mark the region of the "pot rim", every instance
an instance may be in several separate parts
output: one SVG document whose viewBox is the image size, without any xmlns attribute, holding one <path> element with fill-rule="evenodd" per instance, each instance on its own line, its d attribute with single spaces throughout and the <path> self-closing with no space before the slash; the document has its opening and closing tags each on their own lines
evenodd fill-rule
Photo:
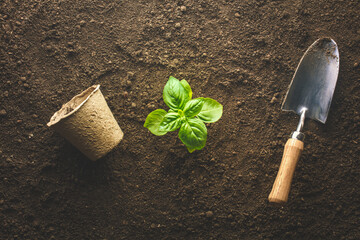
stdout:
<svg viewBox="0 0 360 240">
<path fill-rule="evenodd" d="M 62 120 L 67 118 L 72 115 L 83 106 L 94 93 L 99 90 L 100 86 L 98 83 L 97 85 L 93 85 L 82 92 L 73 97 L 71 100 L 64 104 L 62 106 L 59 110 L 54 113 L 50 120 L 47 124 L 48 128 L 58 123 Z M 72 104 L 77 100 L 77 99 L 85 97 L 86 95 L 86 97 L 79 105 L 78 103 L 74 109 L 71 105 Z M 89 94 L 88 92 L 92 89 L 93 89 Z M 70 108 L 71 110 L 68 109 Z"/>
</svg>

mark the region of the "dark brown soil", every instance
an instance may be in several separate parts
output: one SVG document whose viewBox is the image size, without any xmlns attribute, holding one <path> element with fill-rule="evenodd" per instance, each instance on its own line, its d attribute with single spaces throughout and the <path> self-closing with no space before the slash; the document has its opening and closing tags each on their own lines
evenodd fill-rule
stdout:
<svg viewBox="0 0 360 240">
<path fill-rule="evenodd" d="M 257 1 L 253 0 L 186 0 L 120 1 L 74 0 L 38 1 L 3 0 L 0 4 L 0 202 L 0 239 L 360 239 L 360 145 L 360 77 L 360 5 L 358 0 Z M 308 119 L 305 126 L 305 148 L 296 170 L 288 203 L 281 207 L 269 204 L 267 198 L 278 170 L 284 145 L 290 133 L 296 128 L 299 116 L 279 110 L 297 64 L 305 51 L 317 38 L 332 37 L 337 42 L 340 52 L 340 73 L 327 123 L 323 124 Z M 108 103 L 125 134 L 124 140 L 106 157 L 93 163 L 46 125 L 52 115 L 65 102 L 93 84 L 100 84 Z M 190 81 L 195 97 L 210 97 L 224 104 L 224 113 L 219 122 L 209 125 L 207 145 L 203 150 L 189 154 L 175 132 L 159 137 L 152 135 L 143 125 L 147 114 L 157 108 L 167 108 L 162 100 L 162 89 L 170 75 Z"/>
</svg>

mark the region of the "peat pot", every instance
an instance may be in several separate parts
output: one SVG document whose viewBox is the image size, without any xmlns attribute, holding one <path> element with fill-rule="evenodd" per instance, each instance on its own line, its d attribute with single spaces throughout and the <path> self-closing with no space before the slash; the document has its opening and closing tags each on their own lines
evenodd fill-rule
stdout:
<svg viewBox="0 0 360 240">
<path fill-rule="evenodd" d="M 63 105 L 61 109 L 54 114 L 47 125 L 51 127 L 80 150 L 84 154 L 90 159 L 94 161 L 105 155 L 113 149 L 123 138 L 123 133 L 109 108 L 103 95 L 100 90 L 100 85 L 94 85 L 72 98 L 70 101 Z"/>
</svg>

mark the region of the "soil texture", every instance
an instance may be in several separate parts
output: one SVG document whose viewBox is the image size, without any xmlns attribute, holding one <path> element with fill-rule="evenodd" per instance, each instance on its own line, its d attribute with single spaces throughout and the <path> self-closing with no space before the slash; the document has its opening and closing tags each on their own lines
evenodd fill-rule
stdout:
<svg viewBox="0 0 360 240">
<path fill-rule="evenodd" d="M 261 0 L 116 0 L 103 1 L 95 0 L 1 0 L 0 6 L 0 239 L 335 239 L 360 239 L 360 145 L 360 24 L 360 4 L 358 0 L 291 0 L 287 1 Z M 340 72 L 326 125 L 307 119 L 305 125 L 305 148 L 296 168 L 288 203 L 281 206 L 270 204 L 267 199 L 279 167 L 285 142 L 298 123 L 299 117 L 293 113 L 281 111 L 280 107 L 299 61 L 308 47 L 319 37 L 330 37 L 337 42 L 340 53 Z M 105 157 L 92 163 L 74 147 L 46 125 L 50 118 L 63 104 L 93 84 L 99 84 L 108 104 L 124 133 L 124 138 L 116 148 Z M 169 76 L 188 80 L 196 97 L 211 97 L 224 105 L 224 112 L 220 121 L 208 125 L 208 139 L 205 149 L 189 154 L 174 131 L 158 138 L 143 127 L 146 116 L 157 108 L 168 109 L 162 99 L 162 90 Z"/>
</svg>

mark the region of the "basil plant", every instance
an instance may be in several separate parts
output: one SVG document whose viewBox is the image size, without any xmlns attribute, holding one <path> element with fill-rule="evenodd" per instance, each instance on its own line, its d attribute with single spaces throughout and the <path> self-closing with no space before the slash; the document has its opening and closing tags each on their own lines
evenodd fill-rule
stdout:
<svg viewBox="0 0 360 240">
<path fill-rule="evenodd" d="M 162 109 L 158 109 L 150 113 L 147 117 L 143 127 L 149 128 L 149 131 L 155 135 L 160 136 L 172 131 L 179 130 L 179 138 L 186 146 L 190 153 L 196 150 L 200 150 L 205 146 L 207 138 L 207 129 L 205 123 L 212 123 L 217 121 L 221 118 L 223 110 L 223 106 L 216 101 L 210 98 L 205 98 L 201 97 L 192 99 L 192 91 L 189 83 L 185 80 L 180 81 L 173 77 L 171 75 L 163 90 L 163 98 L 166 105 L 170 108 L 168 112 Z"/>
</svg>

